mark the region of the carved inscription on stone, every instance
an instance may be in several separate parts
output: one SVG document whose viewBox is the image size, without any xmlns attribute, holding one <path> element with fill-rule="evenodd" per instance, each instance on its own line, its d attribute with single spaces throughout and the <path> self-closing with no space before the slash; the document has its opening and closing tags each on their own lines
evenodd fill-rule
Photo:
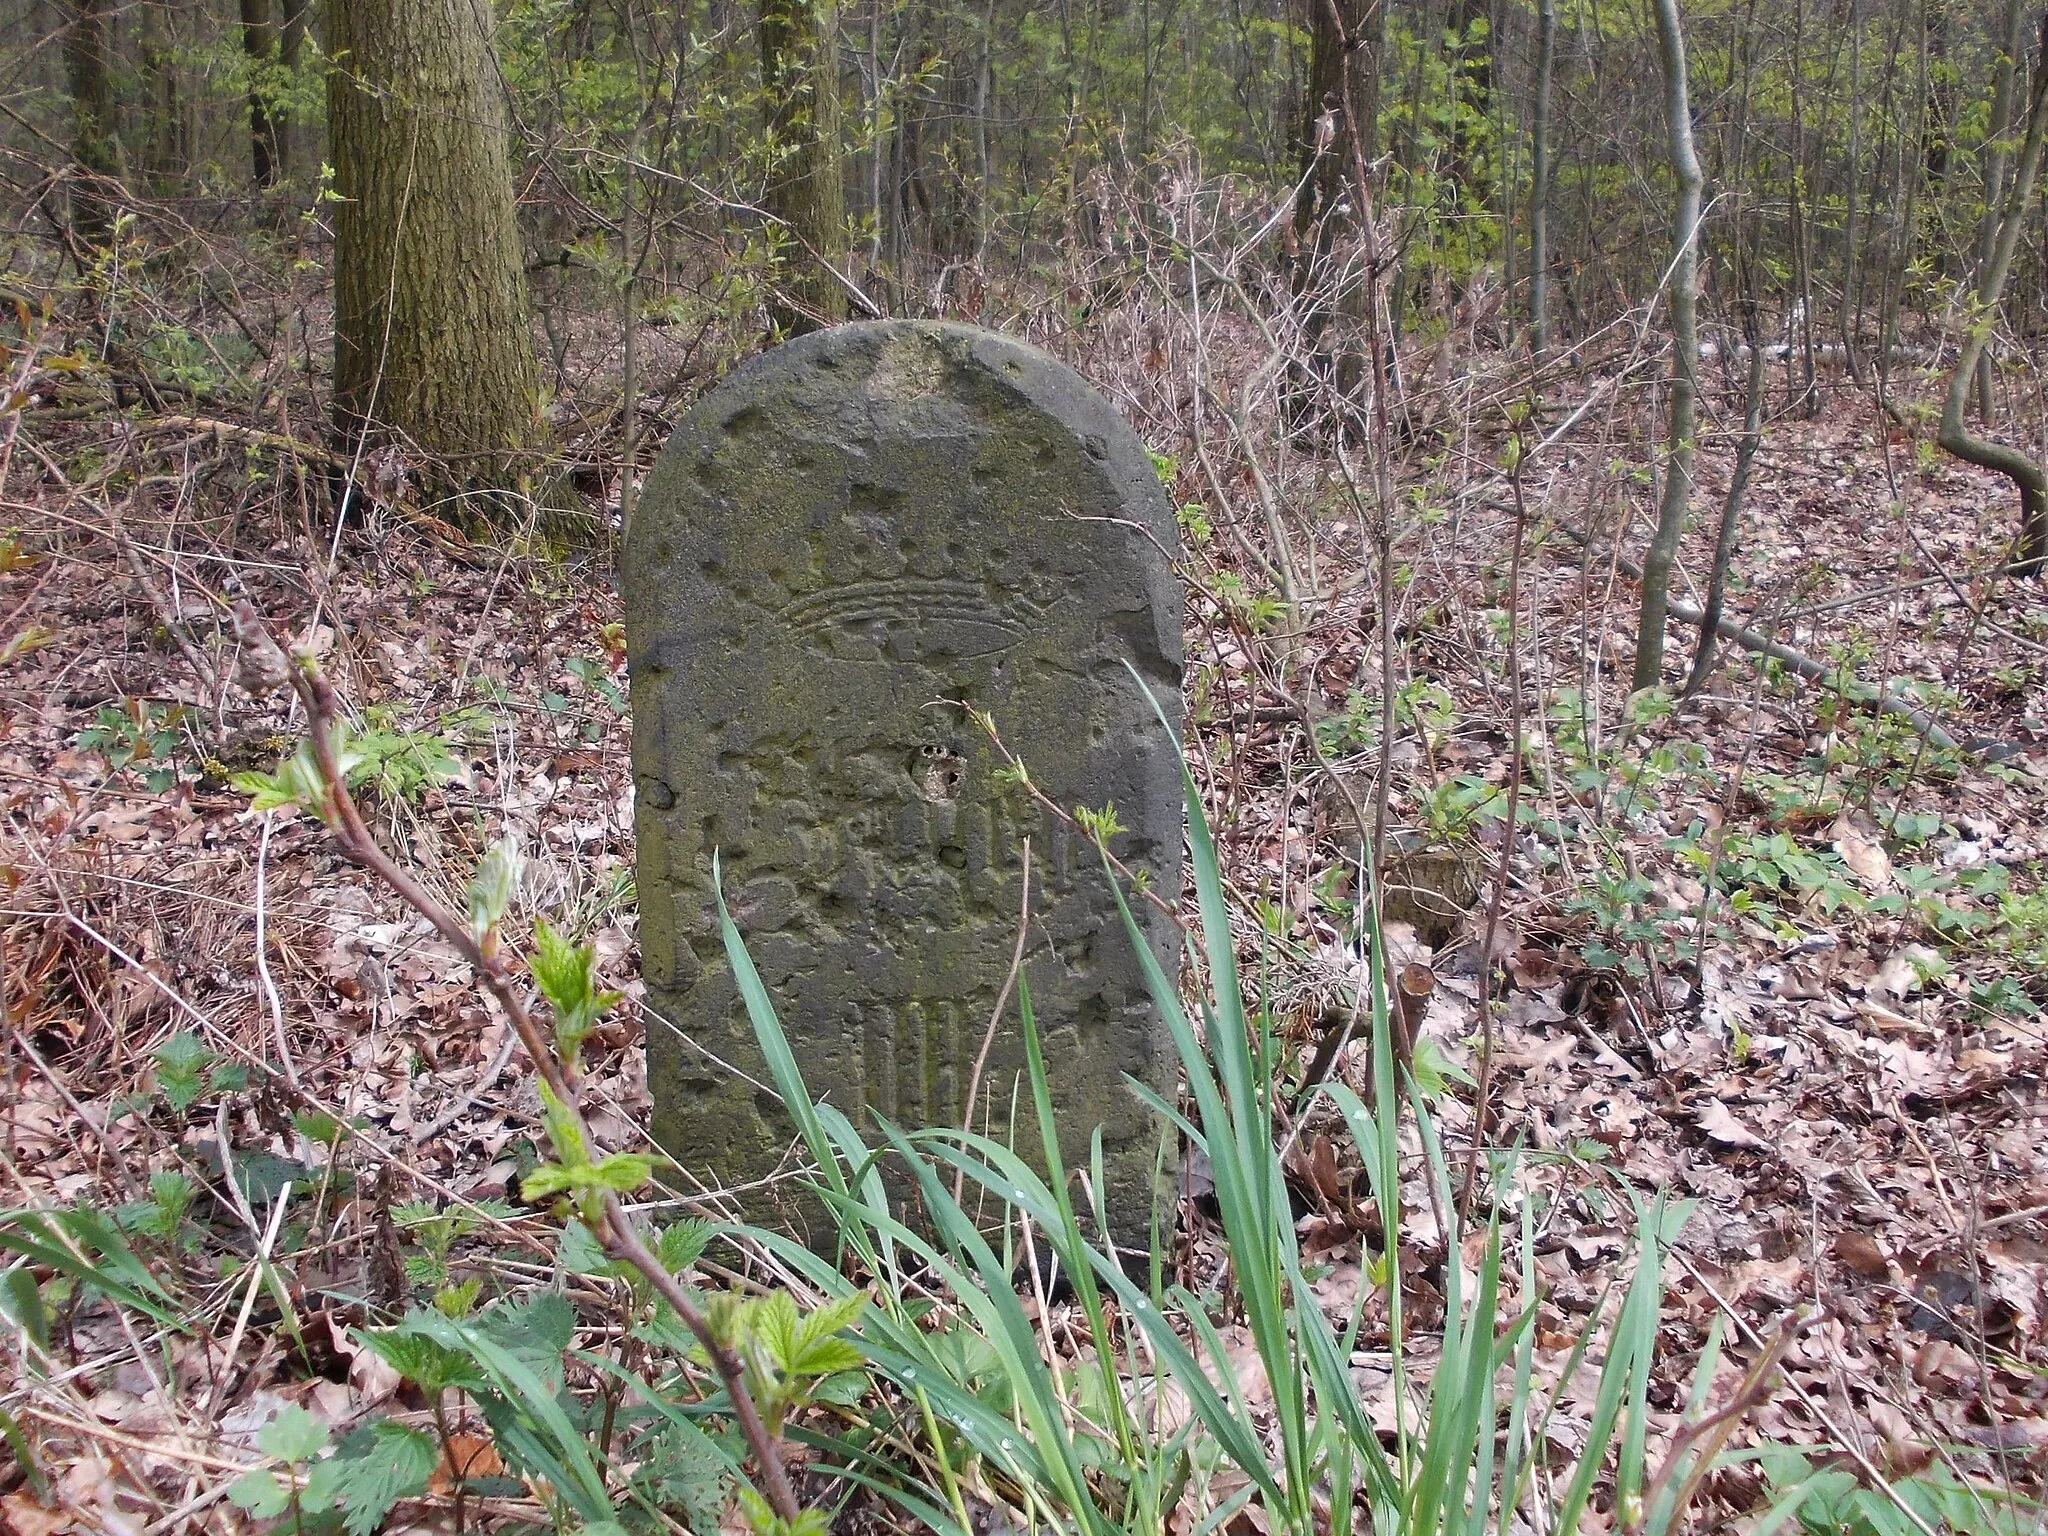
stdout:
<svg viewBox="0 0 2048 1536">
<path fill-rule="evenodd" d="M 1158 1132 L 1122 1079 L 1171 1084 L 1170 1049 L 1094 853 L 997 781 L 998 759 L 965 710 L 987 709 L 1038 785 L 1065 806 L 1114 804 L 1128 829 L 1116 851 L 1168 893 L 1179 889 L 1182 815 L 1175 755 L 1125 663 L 1171 708 L 1180 696 L 1180 595 L 1167 563 L 1175 526 L 1144 448 L 1100 398 L 1061 364 L 1013 340 L 958 325 L 878 321 L 814 335 L 753 360 L 699 402 L 671 437 L 632 527 L 623 565 L 632 680 L 639 881 L 656 1137 L 691 1176 L 713 1186 L 760 1186 L 782 1163 L 791 1127 L 772 1097 L 716 931 L 710 860 L 721 857 L 727 898 L 812 1088 L 863 1120 L 957 1125 L 1016 943 L 1026 836 L 1035 862 L 1026 964 L 1067 1154 L 1082 1167 L 1099 1124 L 1119 1237 L 1142 1241 Z M 1013 1004 L 986 1051 L 976 1116 L 1003 1135 L 1023 1057 Z M 1171 925 L 1140 902 L 1154 951 L 1171 964 Z"/>
</svg>

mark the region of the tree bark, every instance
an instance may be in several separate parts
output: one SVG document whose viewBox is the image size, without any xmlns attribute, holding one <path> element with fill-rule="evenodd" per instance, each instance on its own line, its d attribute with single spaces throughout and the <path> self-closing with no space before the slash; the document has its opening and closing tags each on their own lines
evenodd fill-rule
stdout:
<svg viewBox="0 0 2048 1536">
<path fill-rule="evenodd" d="M 139 72 L 140 124 L 131 134 L 130 170 L 141 172 L 146 184 L 159 196 L 174 196 L 180 191 L 190 163 L 187 116 L 180 83 L 179 34 L 175 5 L 146 0 L 131 11 Z"/>
<path fill-rule="evenodd" d="M 1881 307 L 1878 370 L 1880 404 L 1889 404 L 1890 363 L 1897 346 L 1900 308 L 1915 256 L 1918 221 L 1917 195 L 1925 178 L 1915 172 L 1902 135 L 1898 143 L 1894 171 L 1895 214 L 1892 225 L 1894 236 L 1884 277 L 1885 289 Z M 1930 28 L 1925 5 L 1920 8 L 1916 69 L 1915 145 L 1928 143 L 1931 93 L 1930 74 Z"/>
<path fill-rule="evenodd" d="M 1856 0 L 1849 0 L 1848 21 L 1851 29 L 1850 94 L 1845 191 L 1844 276 L 1839 316 L 1846 368 L 1851 380 L 1860 387 L 1864 381 L 1859 356 L 1860 339 L 1859 330 L 1862 267 L 1858 241 L 1858 195 L 1862 150 L 1862 47 L 1864 24 Z"/>
<path fill-rule="evenodd" d="M 276 125 L 268 104 L 271 81 L 266 78 L 275 62 L 278 38 L 273 22 L 271 0 L 239 0 L 243 48 L 251 69 L 248 97 L 252 174 L 257 187 L 270 187 L 276 180 L 279 158 Z"/>
<path fill-rule="evenodd" d="M 1529 301 L 1531 355 L 1539 367 L 1546 359 L 1548 343 L 1550 169 L 1550 138 L 1556 19 L 1555 0 L 1538 0 L 1539 25 L 1536 81 L 1533 114 L 1530 223 L 1531 239 L 1531 271 Z"/>
<path fill-rule="evenodd" d="M 518 483 L 520 455 L 536 440 L 538 380 L 512 189 L 508 117 L 480 0 L 336 0 L 328 7 L 329 133 L 335 174 L 336 318 L 334 409 L 337 429 L 351 445 L 368 434 L 398 437 L 436 461 L 420 468 L 436 488 L 511 488 Z"/>
<path fill-rule="evenodd" d="M 1310 81 L 1295 128 L 1302 180 L 1293 215 L 1298 243 L 1292 287 L 1300 308 L 1301 356 L 1289 362 L 1287 410 L 1290 425 L 1298 428 L 1331 407 L 1341 430 L 1360 424 L 1355 406 L 1368 369 L 1360 350 L 1366 316 L 1358 313 L 1378 275 L 1340 287 L 1331 258 L 1344 234 L 1355 229 L 1364 211 L 1348 202 L 1355 173 L 1370 166 L 1376 145 L 1383 0 L 1309 0 L 1312 10 Z M 1331 337 L 1331 324 L 1342 316 L 1358 323 L 1344 325 Z"/>
<path fill-rule="evenodd" d="M 80 175 L 71 192 L 72 232 L 86 244 L 105 245 L 111 236 L 123 159 L 117 126 L 115 97 L 111 77 L 112 8 L 109 0 L 74 0 L 65 34 L 64 51 L 73 115 L 71 145 Z"/>
<path fill-rule="evenodd" d="M 849 306 L 842 276 L 847 251 L 837 59 L 837 14 L 835 0 L 760 0 L 759 39 L 767 130 L 779 155 L 764 203 L 790 253 L 780 296 L 770 309 L 776 328 L 787 334 L 798 334 L 844 321 Z"/>
<path fill-rule="evenodd" d="M 308 30 L 310 0 L 282 0 L 282 23 L 279 36 L 279 63 L 288 76 L 296 74 L 301 61 L 304 40 Z M 302 145 L 305 129 L 287 118 L 274 122 L 278 175 L 287 181 L 293 177 L 303 156 Z"/>
<path fill-rule="evenodd" d="M 2048 13 L 2044 13 L 2022 149 L 1991 249 L 1977 276 L 1973 307 L 1944 403 L 1938 438 L 1941 448 L 1966 462 L 2001 473 L 2014 482 L 2021 498 L 2021 525 L 2014 573 L 2038 577 L 2048 567 L 2048 475 L 2034 459 L 2018 449 L 1972 435 L 1964 422 L 1965 406 L 1996 319 L 2015 249 L 2031 205 L 2033 187 L 2040 174 L 2048 126 L 2043 100 L 2048 100 Z"/>
<path fill-rule="evenodd" d="M 2000 33 L 1998 58 L 1984 155 L 1985 169 L 1984 211 L 1979 230 L 1978 259 L 1980 271 L 1989 265 L 1995 245 L 2008 156 L 2006 137 L 2012 126 L 2012 102 L 2017 60 L 2024 39 L 2024 0 L 2008 0 L 2006 16 Z M 1994 362 L 1987 347 L 1979 359 L 1975 379 L 1978 417 L 1988 427 L 1995 407 Z"/>
<path fill-rule="evenodd" d="M 1354 135 L 1360 159 L 1369 166 L 1375 156 L 1379 87 L 1379 49 L 1376 45 L 1382 0 L 1309 0 L 1312 20 L 1310 76 L 1297 123 L 1296 138 L 1300 169 L 1308 182 L 1296 204 L 1294 222 L 1298 234 L 1305 234 L 1340 199 L 1350 163 Z"/>
<path fill-rule="evenodd" d="M 1664 82 L 1670 158 L 1678 192 L 1669 303 L 1673 349 L 1668 440 L 1664 482 L 1657 524 L 1645 560 L 1632 688 L 1639 690 L 1661 683 L 1670 576 L 1689 504 L 1695 443 L 1698 348 L 1696 303 L 1697 241 L 1703 179 L 1691 128 L 1686 56 L 1677 0 L 1654 0 Z"/>
<path fill-rule="evenodd" d="M 1765 352 L 1756 319 L 1756 300 L 1745 296 L 1742 305 L 1750 355 L 1744 426 L 1723 505 L 1705 602 L 1699 622 L 1700 636 L 1693 665 L 1683 691 L 1688 697 L 1699 692 L 1713 672 L 1717 640 L 1722 627 L 1728 575 L 1731 567 L 1733 546 L 1754 461 L 1761 444 L 1763 403 L 1766 392 Z"/>
</svg>

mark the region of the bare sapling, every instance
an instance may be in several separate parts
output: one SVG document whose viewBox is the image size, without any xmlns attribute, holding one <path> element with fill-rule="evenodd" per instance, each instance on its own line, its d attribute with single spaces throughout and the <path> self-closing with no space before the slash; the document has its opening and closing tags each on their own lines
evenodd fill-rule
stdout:
<svg viewBox="0 0 2048 1536">
<path fill-rule="evenodd" d="M 1996 321 L 2018 240 L 2028 216 L 2048 134 L 2048 114 L 2044 114 L 2044 99 L 2048 99 L 2048 15 L 2044 15 L 2042 41 L 2037 45 L 2024 142 L 1995 237 L 1980 268 L 1958 358 L 1945 399 L 1937 440 L 1944 450 L 1967 463 L 2005 475 L 2018 488 L 2021 502 L 2021 524 L 2012 570 L 2016 575 L 2039 576 L 2048 565 L 2048 474 L 2027 452 L 1971 433 L 1965 421 L 1965 410 Z"/>
<path fill-rule="evenodd" d="M 1756 302 L 1745 299 L 1743 309 L 1750 356 L 1743 435 L 1738 444 L 1727 493 L 1724 499 L 1706 597 L 1699 623 L 1700 637 L 1691 670 L 1683 691 L 1687 698 L 1699 692 L 1713 673 L 1735 540 L 1754 460 L 1762 438 L 1762 410 L 1765 393 L 1764 352 L 1756 323 Z"/>
<path fill-rule="evenodd" d="M 1696 303 L 1697 241 L 1704 178 L 1694 145 L 1690 114 L 1686 56 L 1678 0 L 1657 0 L 1655 10 L 1665 91 L 1669 154 L 1678 192 L 1674 221 L 1674 250 L 1669 277 L 1669 308 L 1672 343 L 1668 441 L 1664 482 L 1656 527 L 1643 563 L 1642 590 L 1632 687 L 1640 692 L 1661 682 L 1670 579 L 1691 496 L 1696 427 L 1696 401 L 1699 352 Z"/>
</svg>

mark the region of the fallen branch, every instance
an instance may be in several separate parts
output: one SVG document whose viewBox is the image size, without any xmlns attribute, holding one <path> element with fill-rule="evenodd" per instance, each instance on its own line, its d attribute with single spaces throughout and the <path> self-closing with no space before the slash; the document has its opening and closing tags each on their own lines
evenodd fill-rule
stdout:
<svg viewBox="0 0 2048 1536">
<path fill-rule="evenodd" d="M 171 414 L 147 418 L 131 423 L 138 434 L 182 432 L 197 436 L 211 436 L 221 442 L 232 440 L 255 446 L 269 448 L 307 462 L 343 472 L 350 470 L 349 460 L 327 449 L 290 436 L 211 417 Z"/>
<path fill-rule="evenodd" d="M 1778 641 L 1736 619 L 1723 617 L 1714 625 L 1717 634 L 1751 652 L 1774 659 L 1808 682 L 1825 683 L 1840 676 L 1840 670 Z M 1845 696 L 1902 720 L 1934 746 L 1947 750 L 1961 750 L 1959 742 L 1933 715 L 1883 686 L 1873 688 L 1850 677 L 1840 684 Z M 1704 608 L 1690 600 L 1675 597 L 1669 600 L 1666 616 L 1699 628 L 1708 619 Z M 1600 542 L 1596 537 L 1560 520 L 1554 526 L 1589 551 L 1599 552 Z M 1642 580 L 1642 568 L 1617 550 L 1609 554 L 1616 569 L 1633 580 Z"/>
</svg>

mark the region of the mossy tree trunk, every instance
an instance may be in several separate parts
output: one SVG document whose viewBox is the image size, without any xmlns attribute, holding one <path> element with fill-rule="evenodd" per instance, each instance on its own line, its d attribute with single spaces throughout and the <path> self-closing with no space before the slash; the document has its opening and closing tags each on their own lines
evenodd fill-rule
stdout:
<svg viewBox="0 0 2048 1536">
<path fill-rule="evenodd" d="M 105 245 L 111 234 L 123 160 L 117 125 L 115 94 L 111 75 L 113 18 L 112 0 L 73 0 L 63 41 L 68 84 L 73 109 L 72 150 L 80 174 L 71 194 L 72 233 L 87 244 Z"/>
<path fill-rule="evenodd" d="M 778 300 L 771 306 L 775 323 L 784 333 L 799 334 L 843 321 L 848 313 L 847 291 L 841 277 L 847 254 L 837 57 L 837 15 L 834 0 L 759 0 L 759 39 L 766 125 L 776 156 L 764 204 L 776 225 L 785 256 Z"/>
<path fill-rule="evenodd" d="M 350 446 L 367 437 L 400 440 L 430 461 L 416 466 L 433 489 L 514 488 L 522 484 L 537 435 L 538 363 L 532 340 L 513 193 L 507 108 L 485 23 L 491 11 L 473 0 L 336 0 L 328 6 L 328 121 L 336 200 L 334 409 L 337 429 Z"/>
</svg>

